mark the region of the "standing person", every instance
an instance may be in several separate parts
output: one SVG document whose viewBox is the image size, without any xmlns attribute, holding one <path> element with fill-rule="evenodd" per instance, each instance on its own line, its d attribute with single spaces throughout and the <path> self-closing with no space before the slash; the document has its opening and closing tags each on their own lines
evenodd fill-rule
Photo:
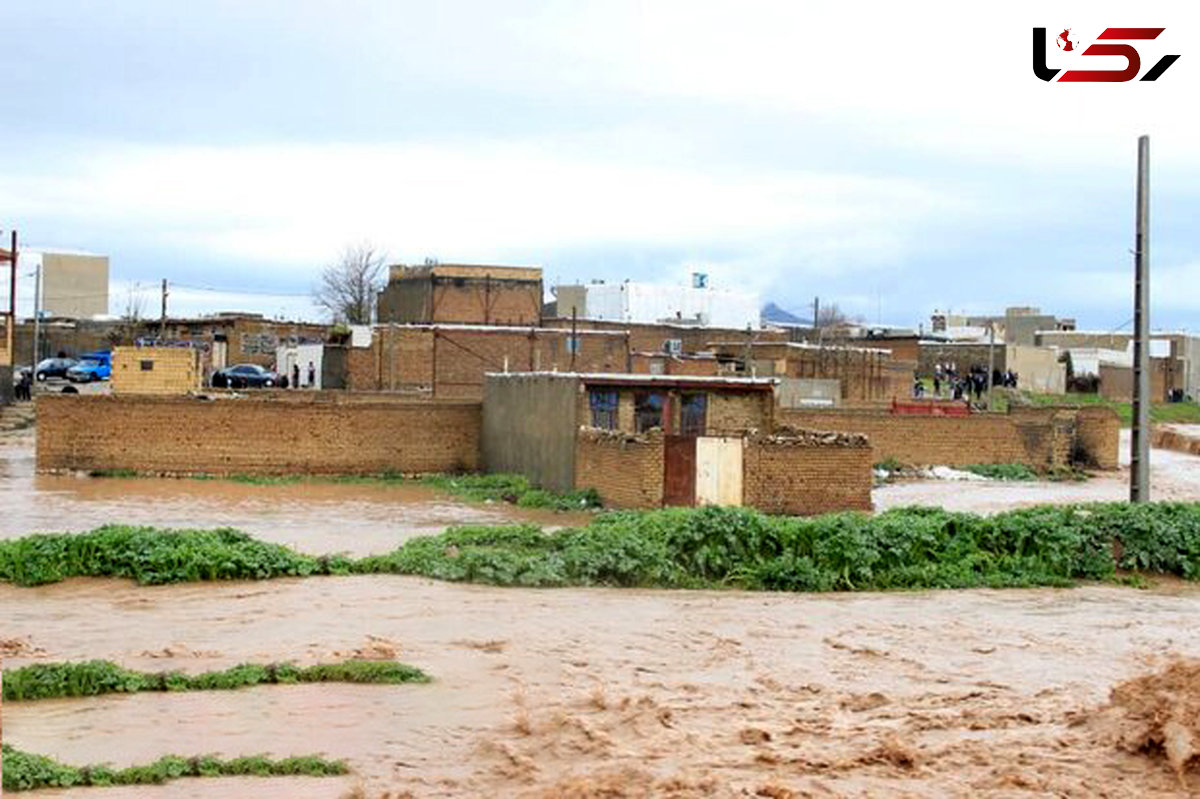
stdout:
<svg viewBox="0 0 1200 799">
<path fill-rule="evenodd" d="M 298 363 L 294 363 L 292 366 L 292 375 L 291 384 L 293 388 L 300 388 L 300 369 Z"/>
<path fill-rule="evenodd" d="M 307 384 L 309 388 L 315 388 L 316 378 L 316 373 L 314 361 L 310 361 L 308 365 L 307 374 L 308 380 Z"/>
<path fill-rule="evenodd" d="M 941 397 L 941 392 L 943 375 L 943 371 L 941 363 L 935 365 L 933 380 L 933 387 L 934 395 L 937 399 Z"/>
</svg>

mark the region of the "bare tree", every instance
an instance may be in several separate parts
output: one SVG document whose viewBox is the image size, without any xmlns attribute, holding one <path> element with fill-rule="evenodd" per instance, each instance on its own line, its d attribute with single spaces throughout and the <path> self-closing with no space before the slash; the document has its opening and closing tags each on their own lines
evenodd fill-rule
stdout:
<svg viewBox="0 0 1200 799">
<path fill-rule="evenodd" d="M 109 330 L 106 339 L 111 346 L 131 345 L 137 337 L 138 329 L 143 318 L 146 304 L 145 298 L 137 285 L 131 285 L 127 287 L 119 325 Z"/>
<path fill-rule="evenodd" d="M 817 327 L 821 328 L 830 327 L 836 327 L 844 324 L 851 320 L 842 312 L 837 304 L 826 304 L 819 307 L 817 319 Z"/>
<path fill-rule="evenodd" d="M 313 293 L 315 303 L 329 312 L 333 321 L 351 324 L 369 324 L 372 320 L 374 304 L 385 262 L 385 255 L 369 243 L 363 243 L 346 247 L 337 261 L 325 267 L 320 276 L 319 282 Z"/>
</svg>

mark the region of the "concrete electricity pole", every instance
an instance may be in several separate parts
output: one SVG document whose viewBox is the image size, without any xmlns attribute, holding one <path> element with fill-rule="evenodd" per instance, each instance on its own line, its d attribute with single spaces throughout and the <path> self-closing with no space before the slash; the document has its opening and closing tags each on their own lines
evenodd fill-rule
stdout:
<svg viewBox="0 0 1200 799">
<path fill-rule="evenodd" d="M 1149 468 L 1150 404 L 1149 309 L 1149 137 L 1144 135 L 1138 138 L 1138 175 L 1136 197 L 1135 290 L 1133 373 L 1133 414 L 1130 501 L 1136 503 L 1150 501 Z"/>
<path fill-rule="evenodd" d="M 160 333 L 159 337 L 160 343 L 165 339 L 165 326 L 167 314 L 168 282 L 165 278 L 162 281 L 162 288 L 160 326 Z"/>
</svg>

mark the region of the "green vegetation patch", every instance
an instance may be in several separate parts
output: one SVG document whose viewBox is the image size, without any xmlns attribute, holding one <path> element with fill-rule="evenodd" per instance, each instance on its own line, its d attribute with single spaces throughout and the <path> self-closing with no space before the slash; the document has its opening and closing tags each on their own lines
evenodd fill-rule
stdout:
<svg viewBox="0 0 1200 799">
<path fill-rule="evenodd" d="M 241 664 L 225 670 L 189 675 L 179 672 L 143 672 L 126 669 L 110 661 L 94 660 L 80 663 L 38 663 L 5 672 L 3 683 L 3 700 L 8 701 L 24 701 L 70 697 L 88 697 L 104 694 L 167 691 L 231 690 L 254 685 L 329 682 L 392 684 L 429 682 L 430 678 L 418 668 L 393 661 L 373 661 L 357 660 L 301 667 L 286 663 L 265 665 Z"/>
<path fill-rule="evenodd" d="M 243 532 L 227 528 L 208 530 L 165 530 L 157 528 L 108 525 L 85 533 L 36 534 L 0 542 L 0 579 L 27 586 L 56 582 L 72 577 L 127 577 L 144 584 L 161 584 L 187 581 L 253 579 L 348 572 L 348 560 L 337 556 L 319 558 L 300 554 L 285 546 L 259 541 Z"/>
<path fill-rule="evenodd" d="M 1037 405 L 1063 405 L 1098 406 L 1110 408 L 1119 415 L 1122 427 L 1132 427 L 1132 403 L 1107 399 L 1097 394 L 1074 393 L 1061 395 L 1021 392 L 1021 401 Z M 1152 403 L 1150 413 L 1151 422 L 1155 424 L 1200 424 L 1200 403 L 1192 402 L 1166 403 Z"/>
<path fill-rule="evenodd" d="M 212 756 L 186 757 L 167 755 L 148 765 L 114 769 L 106 765 L 70 766 L 48 757 L 25 752 L 5 743 L 0 751 L 3 790 L 15 792 L 52 787 L 134 785 L 159 784 L 186 777 L 253 776 L 340 776 L 350 772 L 345 762 L 310 756 L 273 759 L 263 756 L 254 756 L 225 759 Z"/>
<path fill-rule="evenodd" d="M 1025 464 L 1017 463 L 1009 463 L 1007 464 L 978 464 L 965 466 L 963 470 L 991 479 L 1009 481 L 1029 481 L 1038 480 L 1039 474 Z"/>
<path fill-rule="evenodd" d="M 105 528 L 78 535 L 39 535 L 0 543 L 0 577 L 29 586 L 75 575 L 131 577 L 145 583 L 214 579 L 257 579 L 290 575 L 391 573 L 497 585 L 552 586 L 579 585 L 683 587 L 735 586 L 751 589 L 821 591 L 1067 585 L 1078 579 L 1114 580 L 1117 569 L 1165 573 L 1200 580 L 1200 503 L 1123 503 L 1034 507 L 988 516 L 926 508 L 900 508 L 875 515 L 851 512 L 804 518 L 771 516 L 745 508 L 682 508 L 604 513 L 585 526 L 547 533 L 537 525 L 465 526 L 410 540 L 390 553 L 362 558 L 304 556 L 284 547 L 261 543 L 235 531 L 156 531 L 151 528 Z"/>
</svg>

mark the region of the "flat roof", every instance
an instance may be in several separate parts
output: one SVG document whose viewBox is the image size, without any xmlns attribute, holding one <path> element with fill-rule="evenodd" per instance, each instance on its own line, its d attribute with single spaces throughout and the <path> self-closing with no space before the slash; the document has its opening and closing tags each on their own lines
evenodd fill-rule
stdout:
<svg viewBox="0 0 1200 799">
<path fill-rule="evenodd" d="M 542 280 L 542 269 L 537 266 L 447 263 L 419 265 L 394 264 L 389 267 L 389 279 L 402 279 L 410 277 L 429 277 L 492 278 L 502 280 L 515 280 L 538 281 Z"/>
<path fill-rule="evenodd" d="M 783 346 L 805 350 L 836 351 L 867 352 L 890 355 L 892 351 L 885 348 L 838 344 L 818 344 L 806 342 L 776 341 L 754 341 L 750 342 L 740 341 L 718 341 L 707 343 L 710 347 L 745 347 L 748 343 L 753 347 L 766 347 Z"/>
<path fill-rule="evenodd" d="M 501 325 L 438 323 L 433 324 L 423 323 L 386 323 L 374 325 L 376 329 L 394 329 L 441 330 L 484 332 L 550 333 L 571 336 L 571 330 L 567 328 L 527 326 Z M 580 328 L 576 330 L 576 335 L 624 336 L 628 335 L 628 331 L 615 331 Z"/>
<path fill-rule="evenodd" d="M 769 390 L 779 383 L 778 379 L 754 377 L 680 376 L 624 373 L 602 373 L 536 371 L 530 372 L 485 373 L 487 377 L 512 378 L 548 377 L 552 378 L 577 380 L 586 384 L 601 385 L 653 385 L 722 388 L 740 388 L 754 390 Z"/>
</svg>

